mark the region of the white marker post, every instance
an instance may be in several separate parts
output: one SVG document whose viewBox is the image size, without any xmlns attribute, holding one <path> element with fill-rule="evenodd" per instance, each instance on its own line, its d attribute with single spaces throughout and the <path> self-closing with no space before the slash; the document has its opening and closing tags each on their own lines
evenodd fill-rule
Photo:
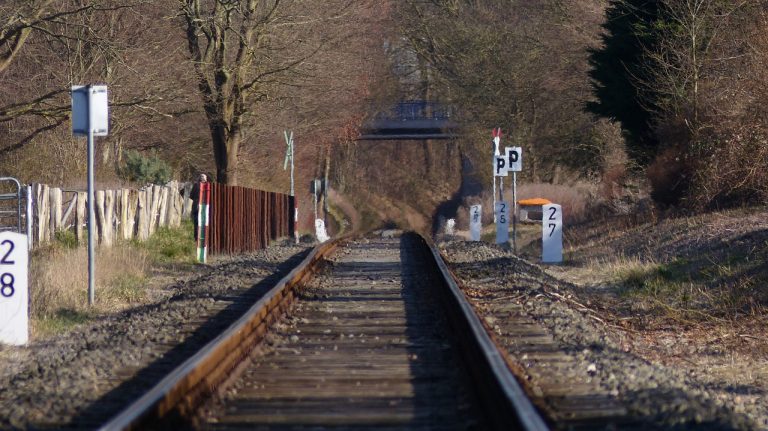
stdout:
<svg viewBox="0 0 768 431">
<path fill-rule="evenodd" d="M 87 174 L 88 192 L 87 196 L 88 216 L 88 264 L 89 282 L 88 287 L 89 299 L 89 305 L 93 305 L 95 301 L 95 224 L 94 171 L 94 136 L 107 136 L 109 127 L 108 92 L 106 85 L 89 85 L 87 86 L 72 86 L 71 90 L 72 110 L 72 126 L 73 134 L 87 136 Z"/>
<path fill-rule="evenodd" d="M 28 323 L 28 244 L 26 235 L 13 232 L 1 232 L 0 237 L 0 343 L 14 345 L 27 345 L 29 336 Z"/>
<path fill-rule="evenodd" d="M 477 205 L 472 205 L 470 208 L 470 239 L 473 241 L 481 241 L 482 221 L 482 205 Z"/>
<path fill-rule="evenodd" d="M 517 199 L 516 192 L 517 186 L 516 173 L 522 171 L 522 147 L 505 147 L 505 153 L 507 161 L 508 171 L 513 172 L 513 194 L 512 198 L 513 202 L 513 210 L 512 214 L 513 228 L 513 251 L 517 253 L 516 240 L 517 210 Z"/>
<path fill-rule="evenodd" d="M 542 263 L 561 263 L 563 259 L 562 232 L 562 209 L 560 205 L 556 204 L 542 205 L 543 214 L 542 217 Z"/>
<path fill-rule="evenodd" d="M 501 156 L 500 149 L 501 128 L 494 128 L 492 131 L 492 136 L 493 152 L 494 156 L 493 158 L 494 172 L 495 172 L 496 161 L 496 157 Z M 492 196 L 493 202 L 493 207 L 496 208 L 496 176 L 494 173 L 493 179 L 493 192 Z M 492 217 L 495 224 L 497 220 L 495 212 Z"/>
<path fill-rule="evenodd" d="M 502 201 L 496 203 L 495 212 L 497 217 L 496 228 L 496 244 L 506 244 L 509 240 L 509 203 Z"/>
</svg>

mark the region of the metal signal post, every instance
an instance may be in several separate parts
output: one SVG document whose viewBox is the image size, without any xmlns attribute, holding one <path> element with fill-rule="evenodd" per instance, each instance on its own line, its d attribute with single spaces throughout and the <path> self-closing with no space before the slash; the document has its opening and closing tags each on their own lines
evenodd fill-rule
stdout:
<svg viewBox="0 0 768 431">
<path fill-rule="evenodd" d="M 88 193 L 87 197 L 88 215 L 88 299 L 89 305 L 93 305 L 95 301 L 95 235 L 94 162 L 94 136 L 107 136 L 109 127 L 108 92 L 106 85 L 91 85 L 85 86 L 79 85 L 71 87 L 72 115 L 72 129 L 74 135 L 85 135 L 87 139 L 87 173 Z"/>
</svg>

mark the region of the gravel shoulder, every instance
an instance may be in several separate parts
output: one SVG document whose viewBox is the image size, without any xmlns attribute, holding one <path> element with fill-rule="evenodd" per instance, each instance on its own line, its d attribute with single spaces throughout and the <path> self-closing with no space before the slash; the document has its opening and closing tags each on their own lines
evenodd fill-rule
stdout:
<svg viewBox="0 0 768 431">
<path fill-rule="evenodd" d="M 161 376 L 213 338 L 219 330 L 229 325 L 257 299 L 301 261 L 308 251 L 306 247 L 280 245 L 246 255 L 214 258 L 210 264 L 196 267 L 194 275 L 178 274 L 175 281 L 159 289 L 157 302 L 122 312 L 79 327 L 65 335 L 34 342 L 24 348 L 0 347 L 0 429 L 68 428 L 94 428 L 114 414 L 130 399 L 155 384 Z"/>
<path fill-rule="evenodd" d="M 673 327 L 667 327 L 668 338 L 664 342 L 655 334 L 634 329 L 609 309 L 610 300 L 601 303 L 599 295 L 587 295 L 583 286 L 568 282 L 563 274 L 567 269 L 546 272 L 540 266 L 514 256 L 511 252 L 491 244 L 456 241 L 442 244 L 441 250 L 474 306 L 496 338 L 505 348 L 519 368 L 518 373 L 539 406 L 556 411 L 557 396 L 539 388 L 544 386 L 540 362 L 516 348 L 515 334 L 505 331 L 503 322 L 510 305 L 518 307 L 531 323 L 540 326 L 569 359 L 562 372 L 584 384 L 596 385 L 600 394 L 623 406 L 634 424 L 632 428 L 675 429 L 768 429 L 768 412 L 765 400 L 765 387 L 754 380 L 747 384 L 732 384 L 720 374 L 716 377 L 709 373 L 714 365 L 723 366 L 723 361 L 699 362 L 683 353 L 679 361 L 672 360 L 675 351 L 685 351 L 678 331 Z M 704 357 L 740 359 L 735 353 L 702 351 Z M 732 367 L 730 373 L 745 372 L 750 360 L 766 361 L 753 356 Z M 696 349 L 699 344 L 692 338 L 683 343 L 688 349 Z"/>
</svg>

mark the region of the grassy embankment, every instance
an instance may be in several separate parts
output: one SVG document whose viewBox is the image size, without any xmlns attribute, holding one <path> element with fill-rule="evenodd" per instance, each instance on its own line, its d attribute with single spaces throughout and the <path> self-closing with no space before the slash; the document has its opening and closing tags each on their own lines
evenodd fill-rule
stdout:
<svg viewBox="0 0 768 431">
<path fill-rule="evenodd" d="M 768 214 L 765 208 L 752 208 L 704 214 L 690 217 L 670 217 L 629 224 L 620 219 L 597 221 L 571 229 L 566 265 L 558 270 L 570 280 L 588 288 L 588 292 L 609 298 L 616 314 L 639 323 L 641 327 L 664 325 L 673 322 L 696 326 L 706 323 L 734 323 L 745 318 L 763 318 L 768 303 L 768 223 L 762 222 Z"/>
<path fill-rule="evenodd" d="M 115 312 L 149 302 L 153 299 L 151 278 L 156 274 L 163 272 L 179 273 L 194 266 L 194 252 L 195 246 L 190 222 L 186 222 L 179 228 L 161 228 L 146 242 L 132 241 L 118 243 L 110 248 L 98 248 L 96 255 L 96 304 L 92 307 L 88 306 L 87 248 L 77 245 L 74 235 L 69 232 L 59 232 L 51 244 L 33 250 L 30 256 L 30 294 L 31 298 L 30 313 L 33 339 L 63 333 L 78 325 Z"/>
</svg>

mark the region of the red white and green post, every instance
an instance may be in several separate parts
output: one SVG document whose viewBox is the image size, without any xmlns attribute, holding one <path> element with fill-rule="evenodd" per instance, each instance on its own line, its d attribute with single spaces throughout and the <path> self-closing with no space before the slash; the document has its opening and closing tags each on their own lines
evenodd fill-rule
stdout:
<svg viewBox="0 0 768 431">
<path fill-rule="evenodd" d="M 197 255 L 197 260 L 202 263 L 206 263 L 207 259 L 207 246 L 209 219 L 210 196 L 211 192 L 210 183 L 206 182 L 201 183 L 199 188 L 200 194 L 198 201 L 198 216 Z"/>
</svg>

